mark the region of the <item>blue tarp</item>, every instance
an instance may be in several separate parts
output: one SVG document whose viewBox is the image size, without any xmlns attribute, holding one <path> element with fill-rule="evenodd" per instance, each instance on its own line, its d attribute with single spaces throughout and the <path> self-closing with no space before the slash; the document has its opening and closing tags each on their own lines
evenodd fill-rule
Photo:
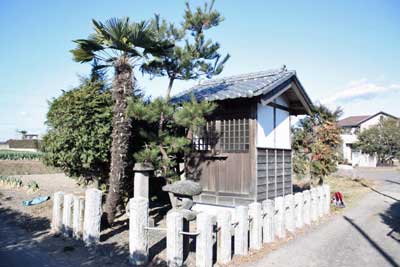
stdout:
<svg viewBox="0 0 400 267">
<path fill-rule="evenodd" d="M 40 204 L 50 199 L 50 196 L 39 196 L 31 200 L 27 200 L 22 202 L 22 203 L 24 206 L 28 206 Z"/>
</svg>

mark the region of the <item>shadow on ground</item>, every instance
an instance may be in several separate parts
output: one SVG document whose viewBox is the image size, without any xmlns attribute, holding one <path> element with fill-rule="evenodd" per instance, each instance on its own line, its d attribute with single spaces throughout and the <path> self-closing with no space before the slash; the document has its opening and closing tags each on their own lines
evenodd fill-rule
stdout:
<svg viewBox="0 0 400 267">
<path fill-rule="evenodd" d="M 387 234 L 387 236 L 388 236 L 400 243 L 400 201 L 398 201 L 394 203 L 390 205 L 390 206 L 385 212 L 380 214 L 380 216 L 383 222 L 388 225 L 391 229 Z"/>
<path fill-rule="evenodd" d="M 400 266 L 387 252 L 383 250 L 383 248 L 376 243 L 361 227 L 354 222 L 354 220 L 346 216 L 343 216 L 343 218 L 359 232 L 370 244 L 370 245 L 380 253 L 390 265 L 391 266 L 396 267 L 400 267 Z"/>
<path fill-rule="evenodd" d="M 27 214 L 4 207 L 0 204 L 0 219 L 2 227 L 0 225 L 0 253 L 6 258 L 2 260 L 2 264 L 7 264 L 7 254 L 21 253 L 21 257 L 25 257 L 23 252 L 27 251 L 25 263 L 31 259 L 33 255 L 27 255 L 33 250 L 48 259 L 51 262 L 43 262 L 43 266 L 62 266 L 66 267 L 71 266 L 131 266 L 128 261 L 129 253 L 129 248 L 126 246 L 121 246 L 116 243 L 101 243 L 95 248 L 91 248 L 85 247 L 82 241 L 65 238 L 61 236 L 57 237 L 49 233 L 50 227 L 50 221 L 45 217 L 34 217 Z M 150 266 L 166 266 L 166 262 L 154 257 Z M 40 266 L 35 261 L 36 266 Z"/>
</svg>

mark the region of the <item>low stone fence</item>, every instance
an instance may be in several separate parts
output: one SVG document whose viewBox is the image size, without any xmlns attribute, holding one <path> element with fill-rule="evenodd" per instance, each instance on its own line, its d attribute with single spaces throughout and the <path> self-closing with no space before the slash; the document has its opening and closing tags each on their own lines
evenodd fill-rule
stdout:
<svg viewBox="0 0 400 267">
<path fill-rule="evenodd" d="M 86 245 L 94 245 L 99 242 L 100 234 L 100 227 L 102 211 L 102 191 L 95 189 L 87 189 L 85 193 L 85 197 L 83 197 L 71 194 L 66 194 L 63 192 L 56 192 L 53 196 L 53 210 L 51 228 L 53 234 L 62 234 L 66 237 L 71 237 L 77 239 L 83 239 Z"/>
<path fill-rule="evenodd" d="M 184 236 L 196 236 L 196 266 L 200 267 L 213 266 L 214 258 L 221 264 L 226 264 L 230 262 L 233 255 L 247 255 L 250 250 L 258 250 L 262 248 L 263 243 L 271 243 L 278 239 L 282 239 L 286 237 L 287 232 L 293 233 L 298 229 L 317 221 L 322 217 L 330 212 L 330 187 L 325 185 L 291 195 L 287 195 L 283 197 L 278 197 L 273 200 L 266 200 L 261 203 L 255 202 L 247 206 L 237 206 L 233 214 L 228 210 L 219 212 L 217 216 L 203 212 L 197 215 L 196 232 L 185 232 L 185 220 L 180 212 L 172 210 L 167 214 L 166 223 L 166 228 L 149 227 L 149 200 L 141 195 L 130 199 L 129 208 L 129 242 L 130 262 L 134 265 L 144 265 L 148 263 L 149 257 L 149 231 L 164 231 L 166 235 L 167 262 L 169 266 L 184 266 L 184 249 L 187 249 Z M 54 234 L 62 234 L 67 237 L 78 239 L 83 239 L 86 245 L 94 245 L 99 242 L 100 232 L 102 192 L 96 189 L 87 189 L 84 197 L 58 192 L 53 195 L 53 214 L 51 227 Z"/>
<path fill-rule="evenodd" d="M 131 263 L 135 265 L 143 265 L 147 263 L 149 254 L 148 237 L 148 231 L 165 231 L 167 242 L 167 261 L 169 266 L 182 266 L 184 262 L 184 249 L 189 249 L 184 246 L 184 235 L 196 236 L 196 266 L 200 267 L 213 266 L 213 258 L 217 258 L 217 263 L 226 264 L 230 262 L 233 254 L 238 255 L 248 255 L 249 249 L 258 250 L 262 248 L 263 243 L 271 243 L 278 239 L 286 238 L 287 231 L 293 233 L 298 229 L 317 221 L 322 217 L 330 213 L 330 186 L 324 185 L 303 192 L 276 198 L 272 200 L 266 200 L 261 203 L 254 202 L 248 206 L 237 206 L 233 215 L 228 211 L 219 212 L 217 216 L 203 212 L 197 215 L 196 232 L 184 232 L 184 219 L 181 213 L 172 210 L 167 215 L 166 228 L 149 227 L 148 220 L 148 212 L 149 202 L 147 198 L 139 196 L 130 199 L 129 247 Z M 216 255 L 213 255 L 214 251 L 216 245 Z"/>
</svg>

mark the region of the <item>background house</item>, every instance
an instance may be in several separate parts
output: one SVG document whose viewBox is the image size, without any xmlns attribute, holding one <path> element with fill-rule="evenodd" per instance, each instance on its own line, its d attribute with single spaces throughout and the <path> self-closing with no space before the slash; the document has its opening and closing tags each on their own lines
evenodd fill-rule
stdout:
<svg viewBox="0 0 400 267">
<path fill-rule="evenodd" d="M 174 97 L 173 101 L 180 102 L 189 100 L 193 94 L 197 100 L 214 101 L 219 105 L 207 119 L 207 124 L 201 135 L 194 137 L 194 146 L 196 150 L 187 162 L 187 178 L 199 181 L 204 191 L 199 197 L 195 199 L 196 203 L 232 206 L 270 199 L 292 193 L 291 142 L 290 130 L 291 126 L 290 115 L 309 114 L 312 104 L 304 89 L 297 78 L 295 71 L 289 71 L 282 69 L 242 75 L 204 82 Z"/>
<path fill-rule="evenodd" d="M 342 132 L 341 136 L 343 141 L 343 145 L 342 149 L 343 155 L 345 161 L 353 166 L 368 167 L 376 167 L 378 162 L 376 155 L 371 155 L 363 153 L 355 149 L 353 144 L 357 142 L 357 134 L 361 131 L 375 125 L 379 123 L 380 120 L 388 118 L 393 118 L 398 119 L 397 117 L 381 111 L 373 115 L 353 116 L 347 117 L 343 119 L 338 121 L 338 125 L 342 128 Z"/>
<path fill-rule="evenodd" d="M 6 150 L 21 151 L 36 152 L 40 150 L 41 142 L 41 140 L 39 140 L 39 135 L 35 134 L 28 134 L 24 133 L 23 135 L 22 133 L 21 139 L 10 139 L 4 142 L 0 142 L 0 150 Z"/>
</svg>

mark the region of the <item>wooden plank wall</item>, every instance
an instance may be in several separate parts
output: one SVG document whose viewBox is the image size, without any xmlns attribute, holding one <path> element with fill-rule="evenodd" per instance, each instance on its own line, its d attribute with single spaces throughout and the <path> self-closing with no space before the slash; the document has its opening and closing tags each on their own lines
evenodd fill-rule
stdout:
<svg viewBox="0 0 400 267">
<path fill-rule="evenodd" d="M 279 149 L 275 149 L 257 148 L 257 201 L 262 201 L 266 199 L 272 199 L 278 196 L 283 196 L 292 193 L 292 185 L 291 150 Z"/>
</svg>

